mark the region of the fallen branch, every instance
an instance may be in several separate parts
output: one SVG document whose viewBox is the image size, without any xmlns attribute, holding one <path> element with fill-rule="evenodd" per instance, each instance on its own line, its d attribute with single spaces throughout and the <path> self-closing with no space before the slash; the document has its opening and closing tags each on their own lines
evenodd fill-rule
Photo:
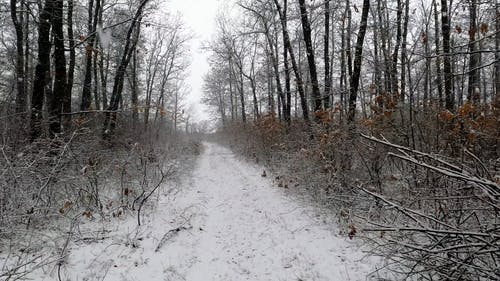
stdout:
<svg viewBox="0 0 500 281">
<path fill-rule="evenodd" d="M 155 252 L 159 252 L 160 248 L 170 239 L 177 235 L 180 231 L 184 230 L 188 230 L 192 228 L 192 226 L 186 226 L 182 225 L 178 227 L 170 230 L 166 233 L 164 235 L 160 241 L 157 247 L 156 246 Z"/>
</svg>

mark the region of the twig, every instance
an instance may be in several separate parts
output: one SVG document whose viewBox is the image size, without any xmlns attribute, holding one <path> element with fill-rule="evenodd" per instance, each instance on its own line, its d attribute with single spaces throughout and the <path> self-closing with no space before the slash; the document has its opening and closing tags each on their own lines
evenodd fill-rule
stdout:
<svg viewBox="0 0 500 281">
<path fill-rule="evenodd" d="M 65 116 L 72 115 L 79 115 L 95 113 L 118 113 L 126 111 L 124 110 L 88 110 L 86 111 L 81 111 L 65 113 L 61 113 L 61 115 L 67 115 Z"/>
<path fill-rule="evenodd" d="M 166 233 L 164 235 L 160 241 L 158 245 L 155 250 L 155 252 L 159 252 L 160 249 L 165 243 L 167 241 L 183 230 L 187 230 L 192 228 L 192 226 L 189 226 L 187 227 L 183 225 L 187 223 L 187 220 L 184 224 L 176 228 L 170 230 Z"/>
<path fill-rule="evenodd" d="M 370 195 L 376 198 L 393 207 L 413 220 L 421 226 L 424 227 L 425 224 L 424 224 L 419 220 L 415 217 L 412 215 L 416 215 L 430 220 L 434 222 L 443 226 L 445 226 L 452 229 L 456 229 L 456 228 L 435 218 L 411 209 L 406 208 L 395 203 L 389 200 L 378 194 L 371 192 L 364 188 L 361 188 L 361 190 Z"/>
<path fill-rule="evenodd" d="M 492 238 L 500 239 L 500 235 L 495 234 L 491 233 L 485 233 L 465 231 L 458 231 L 444 230 L 425 228 L 400 227 L 381 227 L 379 228 L 364 228 L 363 231 L 376 232 L 425 232 L 429 233 L 445 235 L 464 236 L 469 236 L 473 237 L 475 236 L 479 237 Z"/>
<path fill-rule="evenodd" d="M 170 176 L 172 171 L 173 171 L 173 167 L 169 167 L 168 171 L 166 173 L 161 169 L 160 168 L 161 177 L 160 179 L 154 188 L 145 196 L 143 198 L 139 205 L 137 213 L 137 221 L 139 226 L 141 225 L 140 214 L 141 211 L 143 206 L 145 203 L 151 196 L 162 184 L 164 180 L 167 176 Z M 143 193 L 142 196 L 144 193 L 143 191 Z"/>
<path fill-rule="evenodd" d="M 425 157 L 427 157 L 444 165 L 454 170 L 460 171 L 463 170 L 459 167 L 443 160 L 438 158 L 434 155 L 411 149 L 411 148 L 406 147 L 389 142 L 387 139 L 383 138 L 383 140 L 374 137 L 361 134 L 362 137 L 368 140 L 382 144 L 387 146 L 392 147 L 400 151 L 404 151 L 416 154 Z"/>
<path fill-rule="evenodd" d="M 465 149 L 465 152 L 475 160 L 482 168 L 487 175 L 488 175 L 489 179 L 489 180 L 493 180 L 493 177 L 489 171 L 486 167 L 486 165 L 475 155 L 467 149 Z"/>
</svg>

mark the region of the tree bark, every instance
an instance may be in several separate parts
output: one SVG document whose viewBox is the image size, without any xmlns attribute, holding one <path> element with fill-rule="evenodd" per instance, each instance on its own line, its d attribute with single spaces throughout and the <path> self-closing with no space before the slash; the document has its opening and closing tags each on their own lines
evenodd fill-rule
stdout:
<svg viewBox="0 0 500 281">
<path fill-rule="evenodd" d="M 324 7 L 324 47 L 324 84 L 323 107 L 327 110 L 330 106 L 330 94 L 331 87 L 330 64 L 330 56 L 329 52 L 330 40 L 329 35 L 330 37 L 330 0 L 325 0 Z"/>
<path fill-rule="evenodd" d="M 284 118 L 287 123 L 291 123 L 291 76 L 290 78 L 291 70 L 290 72 L 288 53 L 285 42 L 284 42 L 283 47 L 283 51 L 285 82 L 285 96 L 283 99 L 283 112 Z M 285 39 L 285 33 L 287 29 L 287 22 L 288 4 L 287 0 L 284 0 L 283 14 L 285 26 L 282 28 L 283 34 L 283 42 Z M 280 80 L 278 73 L 278 80 Z"/>
<path fill-rule="evenodd" d="M 279 0 L 274 0 L 280 19 L 283 30 L 284 43 L 285 47 L 288 51 L 292 64 L 293 71 L 294 71 L 297 83 L 297 89 L 299 93 L 302 111 L 304 120 L 309 120 L 309 112 L 304 90 L 302 77 L 296 61 L 294 52 L 292 48 L 290 40 L 288 31 L 286 28 L 287 25 L 282 11 L 281 6 L 278 1 Z"/>
<path fill-rule="evenodd" d="M 367 26 L 367 21 L 370 4 L 370 0 L 363 0 L 363 6 L 360 25 L 356 44 L 355 51 L 355 56 L 353 74 L 350 81 L 350 92 L 349 103 L 348 122 L 354 122 L 356 108 L 357 96 L 359 86 L 361 70 L 362 58 L 363 47 Z"/>
<path fill-rule="evenodd" d="M 27 96 L 25 90 L 25 83 L 26 77 L 25 73 L 24 50 L 24 43 L 23 20 L 23 16 L 21 11 L 18 16 L 17 5 L 17 0 L 10 0 L 10 8 L 11 18 L 14 26 L 16 37 L 16 85 L 17 89 L 16 100 L 16 113 L 24 113 L 27 109 Z"/>
<path fill-rule="evenodd" d="M 500 102 L 500 2 L 496 2 L 496 20 L 495 22 L 496 26 L 495 47 L 496 45 L 495 52 L 495 82 L 496 86 L 495 97 L 496 102 Z"/>
<path fill-rule="evenodd" d="M 72 100 L 72 93 L 74 81 L 74 75 L 76 63 L 76 58 L 75 41 L 73 27 L 73 14 L 74 4 L 73 0 L 68 0 L 67 23 L 67 28 L 69 44 L 69 65 L 67 75 L 67 81 L 65 93 L 63 100 L 63 104 L 62 113 L 70 113 L 72 110 L 71 106 Z M 67 120 L 64 120 L 65 126 L 69 126 L 69 123 L 71 119 L 71 115 L 64 115 L 67 117 L 63 117 Z"/>
<path fill-rule="evenodd" d="M 321 94 L 320 92 L 317 72 L 315 58 L 315 51 L 312 43 L 311 28 L 310 23 L 308 18 L 308 14 L 305 2 L 305 0 L 299 0 L 299 6 L 301 14 L 301 19 L 302 27 L 306 49 L 309 71 L 312 87 L 312 95 L 314 102 L 314 112 L 321 110 L 322 104 Z"/>
<path fill-rule="evenodd" d="M 142 18 L 143 11 L 149 0 L 142 0 L 132 20 L 127 33 L 124 49 L 114 80 L 113 89 L 108 107 L 108 111 L 105 115 L 103 130 L 103 136 L 107 137 L 113 134 L 116 124 L 117 111 L 122 98 L 122 94 L 124 81 L 125 72 L 135 49 L 140 32 L 140 25 Z"/>
<path fill-rule="evenodd" d="M 441 0 L 441 28 L 443 39 L 443 53 L 444 67 L 443 69 L 445 82 L 444 80 L 445 106 L 447 110 L 453 111 L 455 106 L 455 101 L 454 94 L 452 90 L 453 85 L 453 81 L 451 61 L 450 34 L 450 26 L 449 13 L 448 9 L 447 0 Z"/>
<path fill-rule="evenodd" d="M 440 107 L 444 107 L 443 90 L 442 80 L 441 59 L 440 42 L 439 37 L 440 39 L 439 32 L 439 19 L 438 15 L 439 13 L 437 7 L 437 0 L 433 1 L 434 11 L 435 31 L 434 29 L 435 37 L 434 35 L 435 40 L 436 56 L 436 83 L 438 94 L 438 100 Z"/>
<path fill-rule="evenodd" d="M 341 93 L 340 94 L 340 100 L 341 108 L 346 108 L 346 104 L 345 99 L 346 101 L 347 83 L 347 75 L 346 52 L 346 41 L 348 40 L 346 34 L 346 16 L 347 8 L 346 6 L 346 10 L 343 17 L 342 17 L 341 40 L 340 74 L 340 80 L 339 84 Z M 345 110 L 340 111 L 343 113 L 344 111 Z"/>
<path fill-rule="evenodd" d="M 51 19 L 53 11 L 53 0 L 46 0 L 39 17 L 38 36 L 38 61 L 35 70 L 35 77 L 33 89 L 32 99 L 31 126 L 30 135 L 31 133 L 31 140 L 35 140 L 41 136 L 43 131 L 42 123 L 43 121 L 43 106 L 45 94 L 45 89 L 47 84 L 50 79 L 50 58 L 51 44 L 50 39 Z"/>
<path fill-rule="evenodd" d="M 477 0 L 469 0 L 469 42 L 468 47 L 470 55 L 469 56 L 468 93 L 467 100 L 475 104 L 479 103 L 480 99 L 480 71 L 479 67 L 480 59 L 480 53 L 476 51 L 478 51 L 476 39 L 476 34 L 478 33 L 477 22 Z"/>
<path fill-rule="evenodd" d="M 92 66 L 93 78 L 94 83 L 93 88 L 94 99 L 95 107 L 96 110 L 101 110 L 101 96 L 99 92 L 98 74 L 98 63 L 97 65 L 98 59 L 98 53 L 96 50 L 93 55 L 93 62 L 94 62 Z M 97 38 L 95 43 L 96 45 L 98 44 L 98 40 Z"/>
<path fill-rule="evenodd" d="M 403 9 L 402 8 L 402 0 L 397 0 L 397 9 L 396 30 L 397 28 L 396 35 L 396 40 L 394 48 L 394 51 L 392 55 L 392 69 L 391 67 L 392 73 L 391 75 L 392 79 L 392 83 L 391 87 L 393 91 L 393 95 L 398 93 L 398 66 L 398 59 L 400 44 L 401 46 L 402 29 L 401 25 Z M 404 102 L 404 96 L 399 92 L 401 102 Z"/>
<path fill-rule="evenodd" d="M 245 123 L 246 123 L 247 119 L 246 117 L 245 98 L 244 83 L 243 74 L 242 63 L 241 61 L 238 63 L 239 67 L 239 85 L 240 99 L 242 118 L 242 122 Z"/>
<path fill-rule="evenodd" d="M 67 80 L 65 50 L 63 24 L 63 0 L 55 0 L 52 18 L 52 29 L 54 40 L 54 63 L 55 73 L 53 90 L 49 108 L 50 134 L 52 137 L 61 132 L 61 127 L 63 102 L 66 91 L 65 91 Z"/>
<path fill-rule="evenodd" d="M 91 98 L 92 76 L 92 63 L 93 41 L 93 20 L 94 0 L 89 0 L 88 5 L 88 21 L 87 25 L 88 33 L 91 38 L 87 41 L 87 45 L 85 49 L 85 73 L 83 85 L 82 98 L 80 108 L 83 111 L 89 110 L 91 106 L 91 102 L 92 96 Z"/>
<path fill-rule="evenodd" d="M 104 51 L 103 49 L 100 57 L 99 55 L 99 70 L 101 81 L 101 92 L 102 98 L 103 108 L 107 108 L 108 106 L 107 85 L 108 72 L 110 59 L 109 57 L 109 53 L 107 54 L 106 61 L 106 67 L 104 64 Z"/>
<path fill-rule="evenodd" d="M 132 58 L 131 72 L 132 80 L 131 98 L 132 116 L 132 120 L 137 124 L 139 118 L 138 103 L 138 95 L 137 74 L 137 52 L 138 51 L 134 50 Z"/>
<path fill-rule="evenodd" d="M 380 29 L 381 51 L 383 55 L 385 68 L 384 71 L 384 93 L 392 93 L 392 73 L 391 66 L 392 68 L 388 46 L 388 25 L 385 15 L 384 11 L 387 11 L 386 7 L 382 7 L 382 0 L 377 0 L 377 10 L 379 26 L 381 27 Z"/>
<path fill-rule="evenodd" d="M 401 101 L 404 101 L 406 97 L 406 75 L 407 53 L 407 36 L 408 32 L 409 10 L 409 0 L 405 0 L 405 9 L 402 29 L 403 29 L 402 33 L 401 54 L 401 79 L 400 84 L 401 82 Z M 414 94 L 410 93 L 411 97 L 410 104 L 414 103 L 413 102 L 413 95 Z M 407 74 L 410 75 L 410 73 Z"/>
</svg>

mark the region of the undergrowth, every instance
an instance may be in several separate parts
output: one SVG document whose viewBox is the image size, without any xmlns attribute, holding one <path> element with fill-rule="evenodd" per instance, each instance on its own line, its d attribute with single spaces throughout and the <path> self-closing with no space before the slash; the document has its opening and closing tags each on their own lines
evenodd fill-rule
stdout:
<svg viewBox="0 0 500 281">
<path fill-rule="evenodd" d="M 390 99 L 383 99 L 372 105 L 373 115 L 349 125 L 338 111 L 316 112 L 316 122 L 293 121 L 289 124 L 280 122 L 272 116 L 267 116 L 250 124 L 233 123 L 220 130 L 218 136 L 236 151 L 274 171 L 277 185 L 297 193 L 304 194 L 335 212 L 344 236 L 363 238 L 370 246 L 371 254 L 384 257 L 389 267 L 404 279 L 433 280 L 498 280 L 500 259 L 500 147 L 500 108 L 498 104 L 477 106 L 467 103 L 458 109 L 456 114 L 432 106 L 418 113 L 409 109 L 390 105 Z"/>
</svg>

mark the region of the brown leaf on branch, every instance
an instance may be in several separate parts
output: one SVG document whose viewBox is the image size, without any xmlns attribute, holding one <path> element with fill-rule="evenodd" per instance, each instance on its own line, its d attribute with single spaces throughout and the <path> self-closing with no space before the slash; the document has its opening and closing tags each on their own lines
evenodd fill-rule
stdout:
<svg viewBox="0 0 500 281">
<path fill-rule="evenodd" d="M 488 31 L 488 24 L 486 23 L 482 23 L 480 26 L 480 30 L 483 35 L 485 35 Z"/>
</svg>

